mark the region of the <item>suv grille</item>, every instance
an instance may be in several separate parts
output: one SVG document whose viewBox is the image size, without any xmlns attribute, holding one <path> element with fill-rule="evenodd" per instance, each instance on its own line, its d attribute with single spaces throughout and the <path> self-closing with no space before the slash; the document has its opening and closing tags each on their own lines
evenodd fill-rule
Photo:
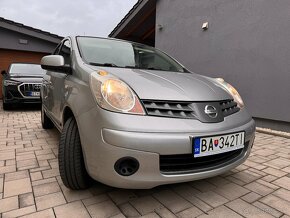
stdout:
<svg viewBox="0 0 290 218">
<path fill-rule="evenodd" d="M 193 154 L 170 155 L 160 155 L 160 169 L 161 173 L 166 174 L 170 174 L 191 173 L 198 172 L 206 170 L 210 170 L 226 165 L 246 152 L 249 144 L 249 142 L 246 142 L 244 148 L 219 154 L 209 156 L 194 158 Z"/>
<path fill-rule="evenodd" d="M 148 115 L 152 116 L 167 117 L 175 118 L 194 119 L 201 119 L 200 114 L 205 112 L 204 111 L 204 105 L 208 104 L 207 103 L 207 102 L 181 102 L 169 101 L 149 100 L 142 100 L 142 102 Z M 223 117 L 222 118 L 230 115 L 235 113 L 239 111 L 239 108 L 234 100 L 230 99 L 229 100 L 225 100 L 216 102 L 208 102 L 209 105 L 214 103 L 221 108 L 216 108 L 221 112 Z M 199 113 L 196 111 L 199 110 Z"/>
<path fill-rule="evenodd" d="M 19 86 L 19 90 L 22 94 L 22 95 L 26 97 L 30 97 L 30 92 L 40 92 L 41 84 L 39 83 L 35 83 L 29 84 L 25 83 L 20 85 Z"/>
<path fill-rule="evenodd" d="M 195 115 L 193 109 L 190 107 L 191 103 L 181 102 L 168 102 L 162 101 L 148 100 L 144 100 L 142 101 L 148 115 L 155 116 L 168 117 L 179 118 L 183 118 L 194 119 Z"/>
</svg>

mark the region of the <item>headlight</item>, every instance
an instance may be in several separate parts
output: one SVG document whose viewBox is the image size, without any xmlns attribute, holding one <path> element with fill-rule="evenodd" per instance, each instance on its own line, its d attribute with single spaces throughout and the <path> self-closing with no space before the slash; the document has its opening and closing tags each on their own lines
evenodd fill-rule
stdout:
<svg viewBox="0 0 290 218">
<path fill-rule="evenodd" d="M 222 89 L 223 88 L 234 98 L 235 102 L 237 102 L 239 108 L 243 108 L 244 107 L 244 103 L 241 97 L 238 92 L 233 86 L 228 83 L 223 80 L 225 79 L 219 78 L 215 79 L 222 85 Z"/>
<path fill-rule="evenodd" d="M 93 72 L 90 77 L 90 86 L 93 94 L 98 104 L 101 108 L 116 112 L 126 113 L 133 114 L 146 115 L 142 105 L 139 100 L 137 96 L 127 84 L 120 80 L 107 76 L 107 74 L 97 73 Z"/>
<path fill-rule="evenodd" d="M 21 82 L 10 80 L 4 80 L 4 86 L 17 85 L 21 83 Z"/>
</svg>

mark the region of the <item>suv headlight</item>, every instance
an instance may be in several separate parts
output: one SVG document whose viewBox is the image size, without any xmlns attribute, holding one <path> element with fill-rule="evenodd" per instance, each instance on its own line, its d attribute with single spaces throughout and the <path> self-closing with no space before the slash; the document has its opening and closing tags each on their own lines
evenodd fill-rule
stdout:
<svg viewBox="0 0 290 218">
<path fill-rule="evenodd" d="M 21 83 L 21 82 L 10 80 L 4 80 L 4 86 L 8 86 L 13 85 L 11 86 L 16 85 L 17 85 Z"/>
<path fill-rule="evenodd" d="M 95 98 L 99 106 L 104 109 L 111 111 L 122 113 L 134 114 L 145 115 L 145 112 L 141 103 L 138 97 L 128 85 L 122 81 L 118 79 L 110 77 L 106 75 L 102 75 L 102 71 L 101 73 L 92 72 L 90 76 L 90 87 Z"/>
<path fill-rule="evenodd" d="M 244 103 L 240 95 L 236 89 L 231 85 L 228 83 L 223 80 L 225 79 L 219 78 L 215 79 L 221 84 L 222 88 L 224 88 L 233 98 L 235 102 L 237 102 L 239 108 L 243 108 L 244 107 Z"/>
</svg>

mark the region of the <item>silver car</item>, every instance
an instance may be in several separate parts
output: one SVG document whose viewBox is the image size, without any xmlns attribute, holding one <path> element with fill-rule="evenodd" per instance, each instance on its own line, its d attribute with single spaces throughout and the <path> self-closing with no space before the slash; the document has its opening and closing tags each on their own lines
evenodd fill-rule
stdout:
<svg viewBox="0 0 290 218">
<path fill-rule="evenodd" d="M 42 108 L 42 125 L 44 129 L 55 127 L 61 132 L 59 147 L 59 169 L 64 185 L 72 189 L 83 189 L 88 187 L 93 180 L 115 187 L 135 189 L 151 188 L 159 185 L 197 180 L 222 174 L 236 167 L 244 162 L 249 155 L 253 144 L 255 133 L 255 125 L 254 121 L 247 111 L 239 94 L 235 88 L 220 78 L 211 78 L 191 72 L 175 60 L 160 50 L 142 44 L 113 39 L 78 36 L 65 38 L 56 49 L 53 55 L 45 56 L 41 62 L 42 68 L 46 70 L 41 90 Z"/>
</svg>

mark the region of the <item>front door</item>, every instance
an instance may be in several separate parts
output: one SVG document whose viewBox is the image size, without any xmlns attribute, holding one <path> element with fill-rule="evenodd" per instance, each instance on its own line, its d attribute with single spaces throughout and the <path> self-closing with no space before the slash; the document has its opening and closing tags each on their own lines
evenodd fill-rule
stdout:
<svg viewBox="0 0 290 218">
<path fill-rule="evenodd" d="M 63 122 L 61 122 L 62 113 L 61 115 L 64 100 L 65 96 L 65 80 L 68 75 L 68 74 L 60 72 L 52 71 L 48 71 L 45 77 L 44 78 L 44 87 L 46 82 L 47 86 L 47 91 L 45 94 L 45 90 L 43 90 L 44 96 L 42 96 L 48 100 L 45 104 L 48 110 L 51 114 L 55 122 L 59 125 Z M 66 39 L 62 44 L 60 48 L 56 50 L 55 55 L 59 55 L 63 56 L 65 61 L 65 65 L 71 66 L 71 45 L 69 39 Z M 46 93 L 48 95 L 46 96 L 45 95 Z"/>
</svg>

